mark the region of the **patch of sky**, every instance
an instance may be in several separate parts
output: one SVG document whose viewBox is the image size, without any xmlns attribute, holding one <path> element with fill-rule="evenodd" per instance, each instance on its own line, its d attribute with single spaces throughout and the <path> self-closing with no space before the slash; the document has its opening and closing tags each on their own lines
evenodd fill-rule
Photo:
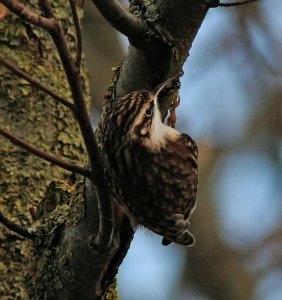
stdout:
<svg viewBox="0 0 282 300">
<path fill-rule="evenodd" d="M 280 202 L 281 200 L 279 195 L 280 185 L 277 179 L 277 172 L 268 158 L 263 152 L 250 151 L 235 151 L 225 156 L 219 163 L 214 173 L 218 177 L 216 181 L 211 180 L 211 185 L 215 183 L 214 194 L 214 201 L 218 215 L 222 224 L 221 229 L 224 240 L 234 247 L 238 247 L 243 248 L 251 246 L 264 237 L 277 227 L 279 226 L 282 212 Z"/>
<path fill-rule="evenodd" d="M 174 290 L 177 285 L 184 266 L 184 258 L 181 254 L 180 248 L 173 245 L 165 247 L 161 245 L 161 238 L 158 236 L 149 234 L 144 230 L 138 230 L 135 236 L 126 258 L 120 268 L 118 275 L 118 286 L 121 299 L 128 300 L 142 300 L 146 299 L 163 300 L 171 300 L 169 296 L 172 290 Z"/>
</svg>

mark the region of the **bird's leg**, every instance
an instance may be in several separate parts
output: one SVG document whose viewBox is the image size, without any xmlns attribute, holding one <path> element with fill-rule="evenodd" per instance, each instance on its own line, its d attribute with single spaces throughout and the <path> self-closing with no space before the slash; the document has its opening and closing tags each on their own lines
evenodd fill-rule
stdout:
<svg viewBox="0 0 282 300">
<path fill-rule="evenodd" d="M 170 115 L 167 120 L 167 125 L 173 128 L 175 128 L 176 120 L 177 119 L 176 116 L 176 109 L 180 104 L 180 97 L 178 93 L 175 98 L 174 98 L 171 106 L 169 111 Z"/>
</svg>

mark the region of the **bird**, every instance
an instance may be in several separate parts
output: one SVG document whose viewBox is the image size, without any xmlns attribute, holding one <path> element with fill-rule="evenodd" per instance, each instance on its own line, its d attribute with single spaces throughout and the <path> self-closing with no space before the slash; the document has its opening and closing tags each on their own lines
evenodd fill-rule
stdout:
<svg viewBox="0 0 282 300">
<path fill-rule="evenodd" d="M 196 143 L 188 134 L 182 133 L 162 122 L 159 104 L 160 93 L 172 83 L 172 78 L 162 83 L 153 90 L 140 90 L 132 92 L 110 102 L 103 111 L 103 123 L 101 131 L 101 147 L 105 159 L 109 190 L 112 197 L 116 200 L 130 220 L 134 228 L 141 225 L 163 237 L 162 244 L 167 246 L 172 242 L 189 247 L 194 244 L 195 238 L 189 230 L 190 218 L 196 206 L 198 179 L 198 151 Z"/>
</svg>

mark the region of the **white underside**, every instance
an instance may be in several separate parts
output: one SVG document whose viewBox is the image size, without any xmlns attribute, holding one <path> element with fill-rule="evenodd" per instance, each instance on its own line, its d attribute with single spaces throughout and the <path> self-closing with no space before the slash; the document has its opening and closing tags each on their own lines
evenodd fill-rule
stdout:
<svg viewBox="0 0 282 300">
<path fill-rule="evenodd" d="M 156 99 L 155 98 L 154 115 L 152 123 L 150 138 L 146 141 L 147 146 L 148 146 L 153 149 L 158 149 L 165 144 L 167 140 L 174 140 L 178 138 L 180 134 L 178 131 L 164 124 L 161 119 L 161 115 L 158 106 Z"/>
</svg>

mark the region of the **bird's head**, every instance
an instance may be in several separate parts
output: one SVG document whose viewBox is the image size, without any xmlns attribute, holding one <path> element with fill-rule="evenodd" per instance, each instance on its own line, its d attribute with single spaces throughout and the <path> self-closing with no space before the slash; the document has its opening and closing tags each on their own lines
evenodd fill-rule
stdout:
<svg viewBox="0 0 282 300">
<path fill-rule="evenodd" d="M 113 116 L 117 126 L 121 128 L 123 132 L 127 134 L 130 139 L 139 141 L 145 146 L 156 149 L 160 148 L 165 142 L 165 138 L 169 135 L 178 135 L 178 132 L 162 123 L 161 115 L 158 104 L 158 97 L 161 92 L 172 83 L 173 79 L 169 79 L 161 84 L 155 89 L 153 91 L 143 90 L 133 92 L 122 97 L 115 102 L 112 108 L 114 112 Z"/>
</svg>

